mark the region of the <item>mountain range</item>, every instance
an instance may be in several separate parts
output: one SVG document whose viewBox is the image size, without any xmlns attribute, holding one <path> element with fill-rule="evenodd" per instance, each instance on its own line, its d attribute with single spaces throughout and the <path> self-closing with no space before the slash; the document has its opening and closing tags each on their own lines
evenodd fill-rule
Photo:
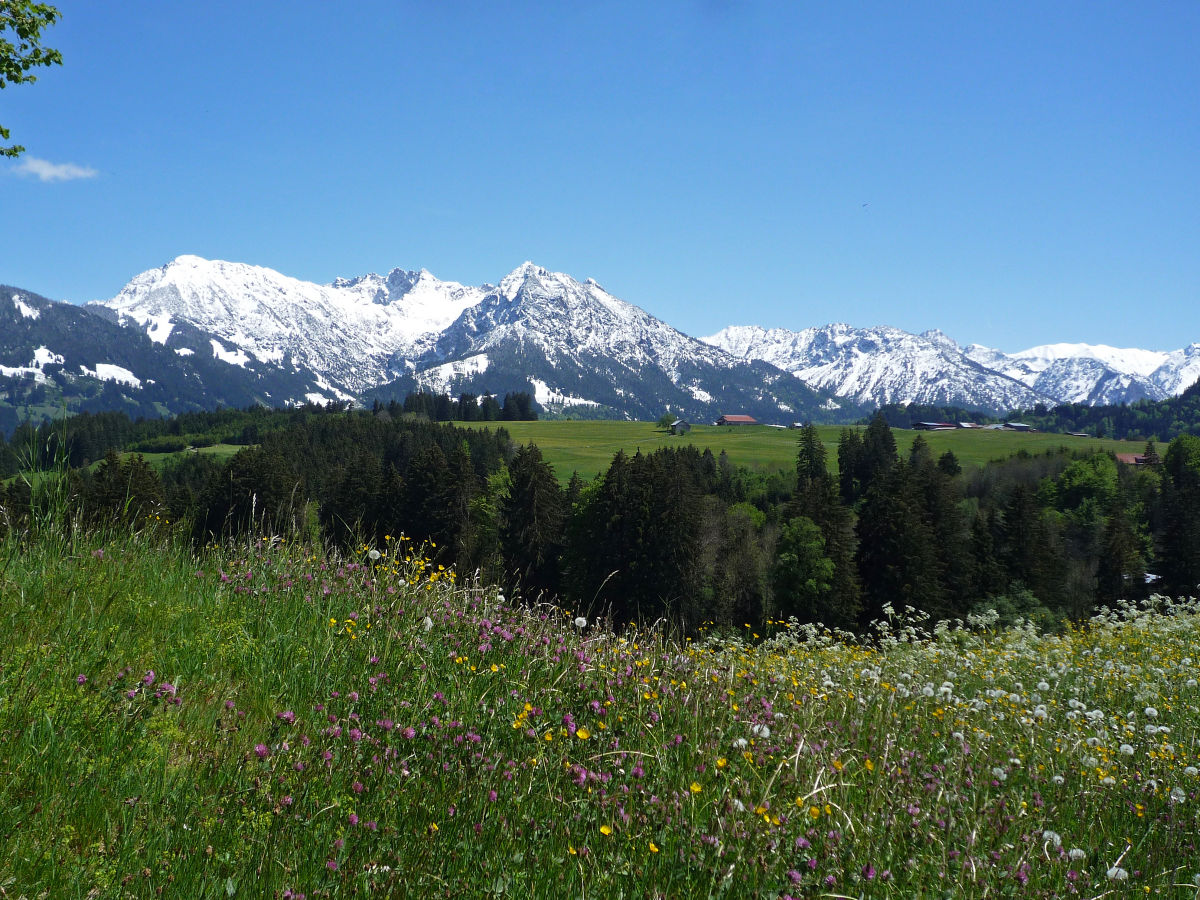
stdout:
<svg viewBox="0 0 1200 900">
<path fill-rule="evenodd" d="M 1200 343 L 1170 353 L 1057 343 L 1009 355 L 980 345 L 961 346 L 937 330 L 914 334 L 890 327 L 856 328 L 841 323 L 795 331 L 734 325 L 702 341 L 684 334 L 639 307 L 611 295 L 593 279 L 582 281 L 526 262 L 493 284 L 469 286 L 403 268 L 315 285 L 266 268 L 185 255 L 135 276 L 115 298 L 79 306 L 53 301 L 24 289 L 0 286 L 0 427 L 8 431 L 23 414 L 51 414 L 63 407 L 73 410 L 121 409 L 132 415 L 158 415 L 219 406 L 273 405 L 397 399 L 417 388 L 456 393 L 530 391 L 547 415 L 649 419 L 667 412 L 702 422 L 728 412 L 749 413 L 764 422 L 849 421 L 884 403 L 913 402 L 996 412 L 1062 402 L 1109 403 L 1174 396 L 1200 377 Z"/>
</svg>

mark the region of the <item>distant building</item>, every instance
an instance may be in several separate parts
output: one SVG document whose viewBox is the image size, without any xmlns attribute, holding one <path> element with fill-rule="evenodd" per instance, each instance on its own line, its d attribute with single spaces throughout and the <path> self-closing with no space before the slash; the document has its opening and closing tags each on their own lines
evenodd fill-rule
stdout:
<svg viewBox="0 0 1200 900">
<path fill-rule="evenodd" d="M 1003 428 L 1010 430 L 1028 432 L 1034 430 L 1032 426 L 1024 423 L 1010 422 L 1003 423 Z"/>
<path fill-rule="evenodd" d="M 1147 459 L 1143 454 L 1131 453 L 1116 453 L 1115 455 L 1117 462 L 1125 465 L 1142 466 L 1147 465 Z"/>
<path fill-rule="evenodd" d="M 954 430 L 958 427 L 954 423 L 940 422 L 917 422 L 912 424 L 912 429 L 917 430 L 935 431 L 942 430 Z"/>
<path fill-rule="evenodd" d="M 669 429 L 671 434 L 676 435 L 685 434 L 691 431 L 691 425 L 686 421 L 681 419 L 677 419 L 670 424 Z"/>
<path fill-rule="evenodd" d="M 758 424 L 756 419 L 748 415 L 736 415 L 723 415 L 719 417 L 715 424 L 719 426 L 728 425 L 728 426 L 739 425 L 754 425 Z"/>
</svg>

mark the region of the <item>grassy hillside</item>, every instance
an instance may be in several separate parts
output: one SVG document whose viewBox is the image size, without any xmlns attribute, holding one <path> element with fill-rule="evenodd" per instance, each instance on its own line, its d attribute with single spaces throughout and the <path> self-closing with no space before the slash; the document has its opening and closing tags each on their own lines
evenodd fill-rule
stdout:
<svg viewBox="0 0 1200 900">
<path fill-rule="evenodd" d="M 12 897 L 330 897 L 353 896 L 686 897 L 1143 896 L 1195 897 L 1200 844 L 1195 807 L 1200 800 L 1200 702 L 1193 661 L 1200 657 L 1200 612 L 1180 607 L 1096 619 L 1084 630 L 1043 637 L 1029 631 L 884 631 L 877 645 L 854 645 L 779 625 L 769 641 L 746 635 L 679 646 L 655 631 L 614 634 L 546 607 L 531 608 L 453 578 L 400 540 L 345 560 L 262 542 L 195 558 L 161 534 L 107 539 L 60 535 L 0 544 L 0 769 L 0 886 Z"/>
<path fill-rule="evenodd" d="M 795 466 L 797 431 L 760 426 L 740 427 L 695 426 L 687 436 L 672 436 L 653 423 L 604 421 L 535 421 L 495 423 L 464 423 L 469 427 L 504 427 L 518 443 L 536 443 L 564 483 L 575 470 L 587 479 L 606 469 L 618 449 L 630 454 L 639 450 L 650 452 L 662 446 L 692 445 L 711 449 L 715 455 L 725 450 L 733 464 L 768 471 Z M 991 460 L 1005 458 L 1023 450 L 1033 454 L 1060 447 L 1107 450 L 1115 452 L 1139 452 L 1145 444 L 1120 441 L 1072 437 L 1060 434 L 973 430 L 918 432 L 897 429 L 893 431 L 901 454 L 906 454 L 916 434 L 921 434 L 937 455 L 951 449 L 963 466 L 979 466 Z M 829 470 L 836 471 L 837 445 L 842 426 L 817 426 L 828 452 Z"/>
</svg>

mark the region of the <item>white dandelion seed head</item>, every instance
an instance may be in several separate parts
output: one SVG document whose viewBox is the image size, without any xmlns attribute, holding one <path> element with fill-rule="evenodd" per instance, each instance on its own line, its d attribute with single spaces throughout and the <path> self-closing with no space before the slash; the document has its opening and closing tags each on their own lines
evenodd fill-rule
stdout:
<svg viewBox="0 0 1200 900">
<path fill-rule="evenodd" d="M 1107 870 L 1107 876 L 1110 881 L 1124 881 L 1128 879 L 1129 875 L 1128 871 L 1121 867 L 1114 865 Z"/>
<path fill-rule="evenodd" d="M 1065 778 L 1062 774 L 1057 774 L 1051 777 L 1052 782 L 1056 785 L 1061 785 L 1065 783 Z"/>
<path fill-rule="evenodd" d="M 1049 683 L 1043 680 L 1038 682 L 1037 687 L 1038 691 L 1049 691 L 1050 687 Z"/>
<path fill-rule="evenodd" d="M 1133 755 L 1135 751 L 1133 746 L 1127 743 L 1122 743 L 1119 748 L 1119 751 L 1122 755 L 1131 756 Z"/>
<path fill-rule="evenodd" d="M 372 561 L 378 561 L 381 557 L 381 553 L 376 549 L 372 548 L 368 553 L 368 558 Z"/>
<path fill-rule="evenodd" d="M 1158 712 L 1156 708 L 1148 706 L 1144 711 L 1145 716 L 1149 718 L 1155 718 L 1158 716 Z"/>
<path fill-rule="evenodd" d="M 1044 842 L 1045 842 L 1054 847 L 1060 847 L 1062 844 L 1062 838 L 1060 834 L 1051 830 L 1044 830 L 1042 835 Z"/>
<path fill-rule="evenodd" d="M 432 619 L 428 616 L 425 616 L 422 622 L 422 627 L 425 632 L 429 631 L 433 628 L 434 624 Z"/>
<path fill-rule="evenodd" d="M 1182 803 L 1186 798 L 1186 792 L 1180 787 L 1177 786 L 1171 789 L 1170 796 L 1171 800 L 1177 803 Z"/>
<path fill-rule="evenodd" d="M 588 624 L 588 620 L 584 616 L 579 616 L 574 619 L 574 624 L 577 628 L 582 629 L 586 628 Z"/>
<path fill-rule="evenodd" d="M 1184 770 L 1184 774 L 1193 777 L 1200 775 L 1200 770 L 1195 766 L 1187 766 Z"/>
<path fill-rule="evenodd" d="M 1068 858 L 1073 861 L 1077 861 L 1086 857 L 1086 851 L 1080 848 L 1076 847 L 1070 849 L 1067 854 Z"/>
</svg>

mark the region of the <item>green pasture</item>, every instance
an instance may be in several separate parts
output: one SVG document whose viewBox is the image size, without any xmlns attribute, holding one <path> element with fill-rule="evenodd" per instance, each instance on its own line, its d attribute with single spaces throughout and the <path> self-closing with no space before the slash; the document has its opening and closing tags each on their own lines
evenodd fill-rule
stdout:
<svg viewBox="0 0 1200 900">
<path fill-rule="evenodd" d="M 518 444 L 535 443 L 564 483 L 575 470 L 588 480 L 606 469 L 617 451 L 650 453 L 662 446 L 692 445 L 719 454 L 724 450 L 733 464 L 761 471 L 773 471 L 794 466 L 798 431 L 764 426 L 721 427 L 697 424 L 688 435 L 674 436 L 650 422 L 584 421 L 531 421 L 495 423 L 457 423 L 467 427 L 504 427 Z M 1118 452 L 1139 452 L 1144 443 L 1076 437 L 1061 434 L 979 430 L 928 432 L 893 429 L 899 452 L 906 455 L 916 435 L 921 434 L 937 456 L 950 449 L 964 466 L 981 466 L 992 460 L 1006 458 L 1023 450 L 1033 455 L 1061 447 Z M 843 426 L 818 426 L 830 470 L 836 472 L 838 442 Z"/>
<path fill-rule="evenodd" d="M 241 445 L 227 444 L 222 443 L 204 447 L 191 449 L 178 453 L 145 453 L 141 454 L 147 463 L 155 469 L 161 471 L 165 465 L 190 453 L 197 453 L 213 456 L 218 462 L 223 463 L 245 447 Z"/>
</svg>

